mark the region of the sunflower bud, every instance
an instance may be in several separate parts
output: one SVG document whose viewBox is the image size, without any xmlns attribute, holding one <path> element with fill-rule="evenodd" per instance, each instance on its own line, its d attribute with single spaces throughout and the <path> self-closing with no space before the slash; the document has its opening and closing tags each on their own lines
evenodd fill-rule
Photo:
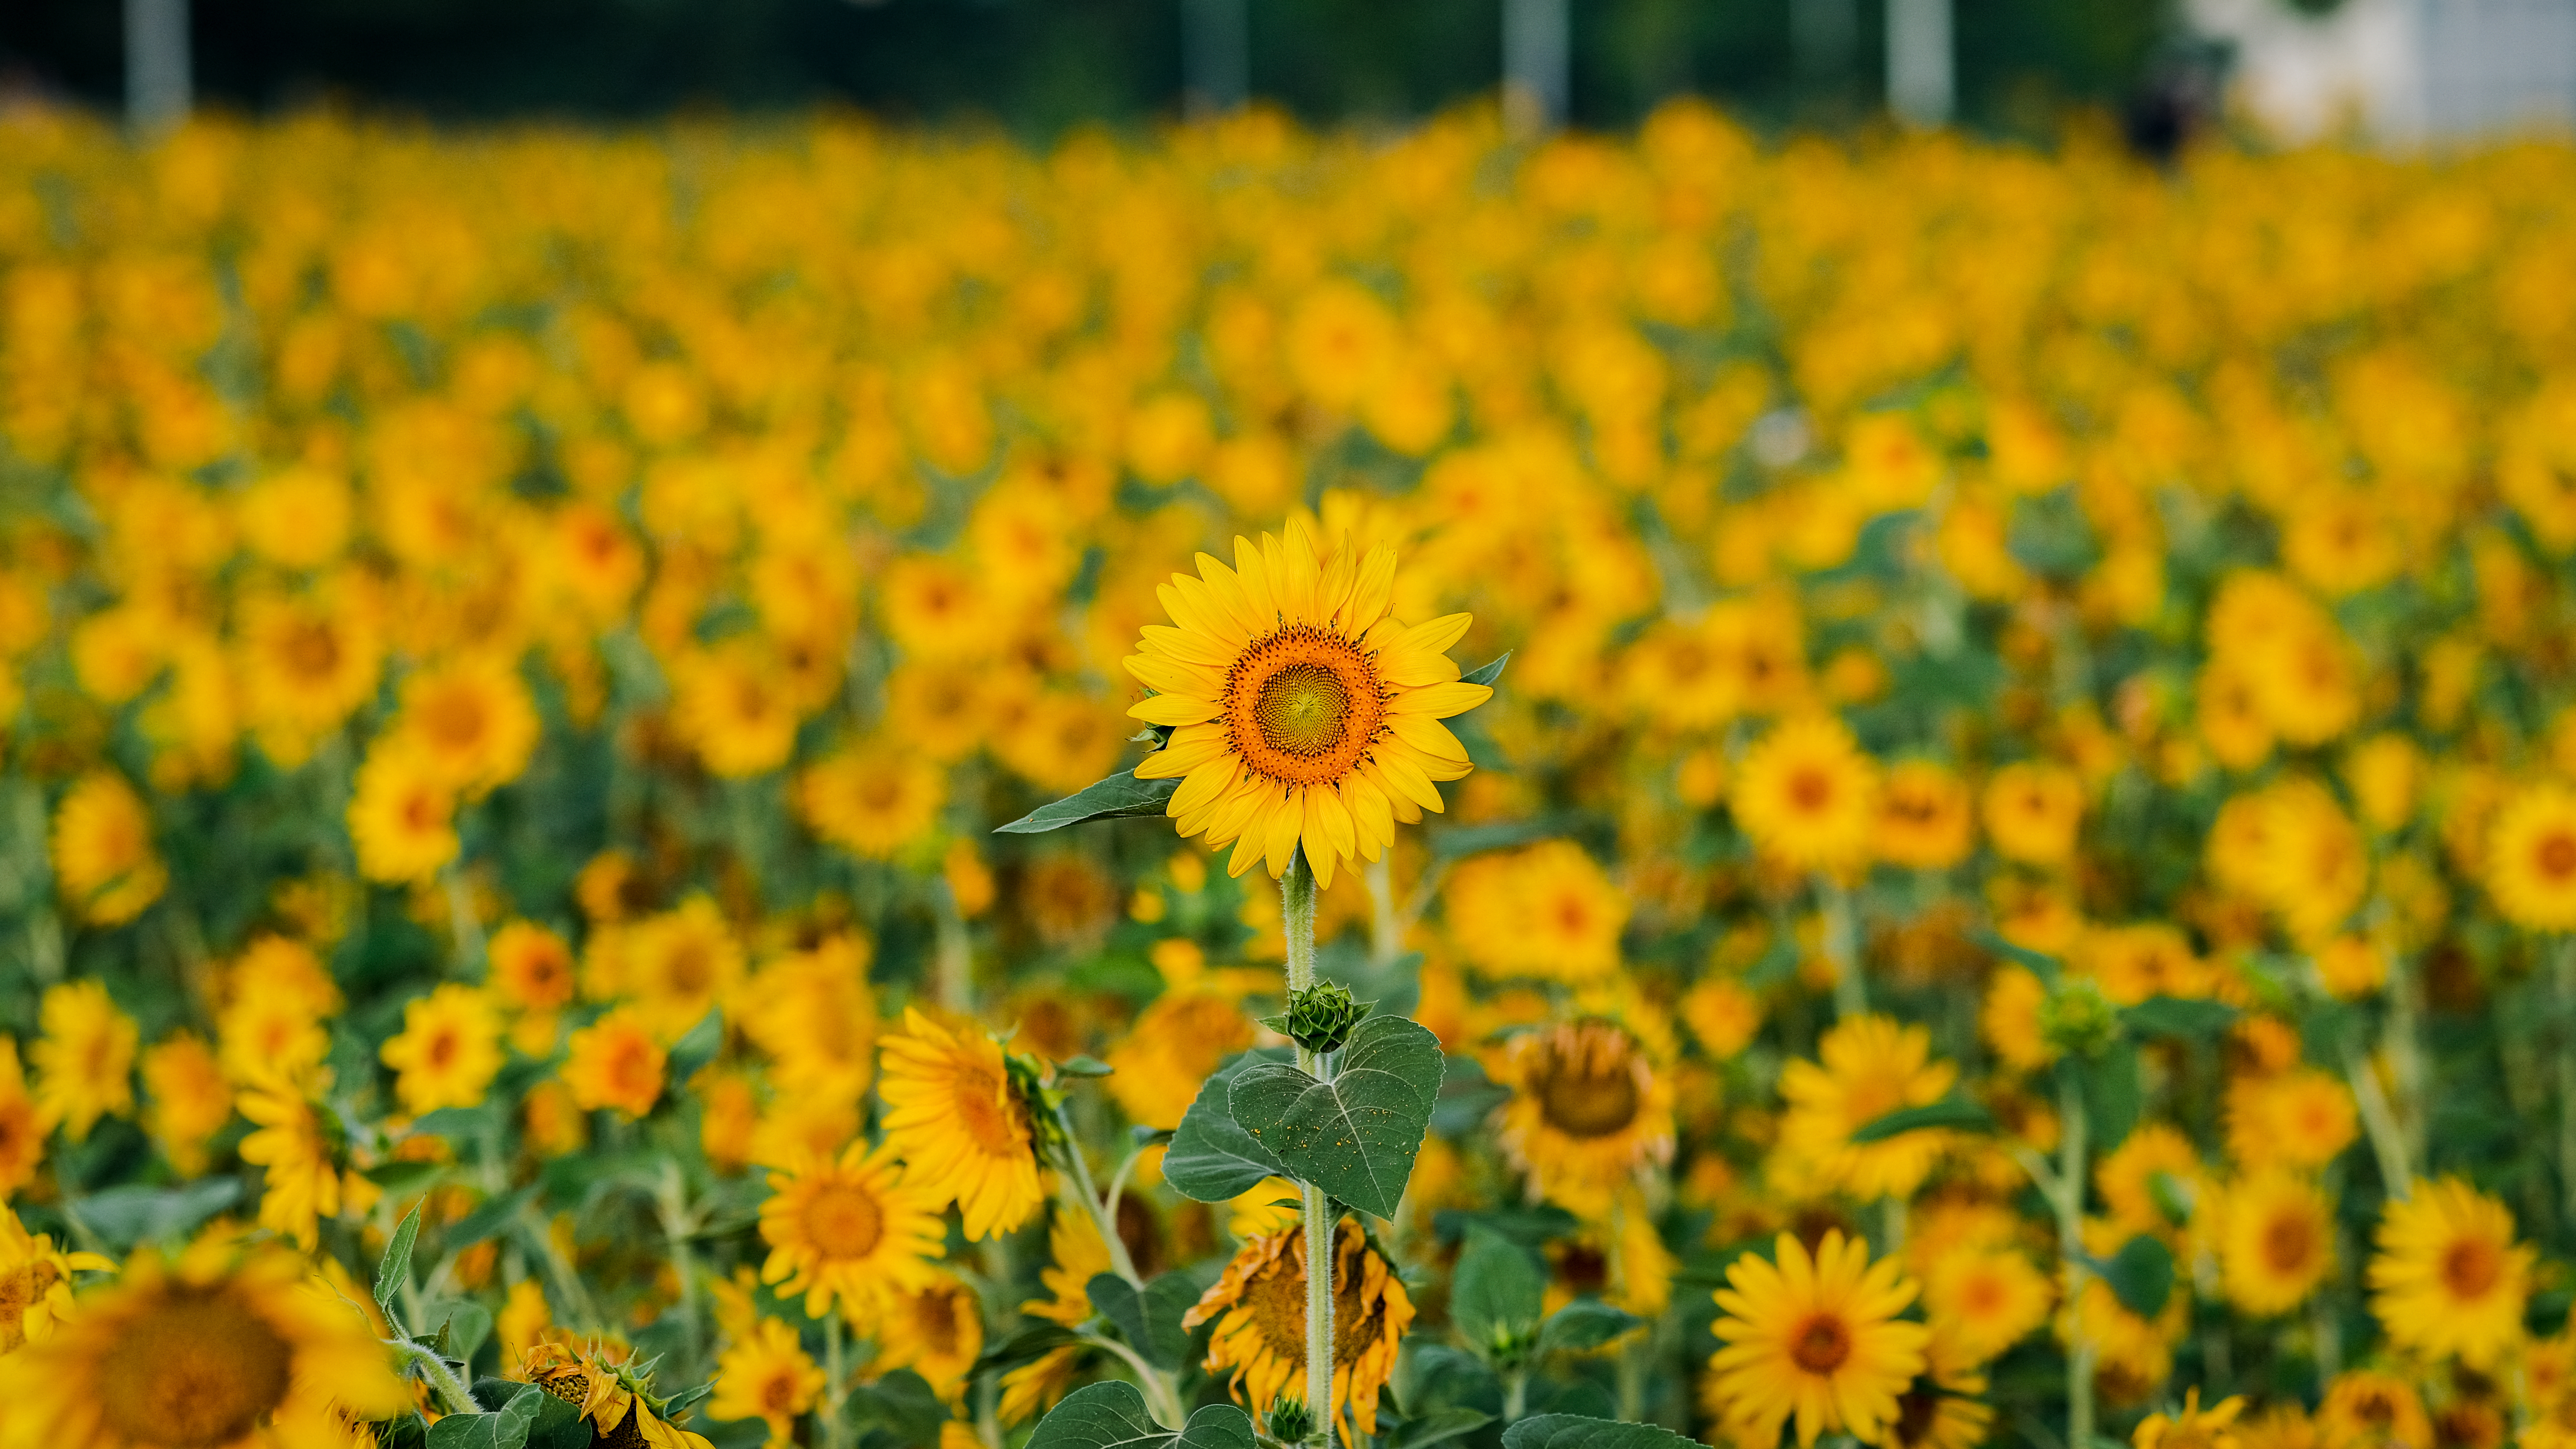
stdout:
<svg viewBox="0 0 2576 1449">
<path fill-rule="evenodd" d="M 1285 1444 L 1301 1444 L 1313 1433 L 1314 1422 L 1309 1407 L 1303 1399 L 1283 1395 L 1274 1398 L 1266 1416 L 1266 1429 L 1271 1438 Z"/>
<path fill-rule="evenodd" d="M 1283 1033 L 1308 1050 L 1323 1054 L 1341 1048 L 1353 1028 L 1372 1010 L 1372 1004 L 1355 1002 L 1346 986 L 1332 982 L 1320 982 L 1292 996 L 1284 1021 Z"/>
<path fill-rule="evenodd" d="M 2117 1010 L 2095 982 L 2086 977 L 2064 976 L 2041 1004 L 2040 1019 L 2043 1038 L 2061 1051 L 2085 1059 L 2097 1057 L 2112 1045 L 2120 1030 Z"/>
</svg>

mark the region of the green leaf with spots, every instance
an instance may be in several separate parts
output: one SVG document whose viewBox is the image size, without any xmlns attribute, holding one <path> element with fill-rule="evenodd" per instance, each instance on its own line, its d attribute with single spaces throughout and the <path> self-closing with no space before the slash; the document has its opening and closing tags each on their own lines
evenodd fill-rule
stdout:
<svg viewBox="0 0 2576 1449">
<path fill-rule="evenodd" d="M 1200 1407 L 1178 1432 L 1161 1426 L 1148 1413 L 1141 1392 L 1123 1380 L 1092 1384 L 1069 1395 L 1042 1420 L 1027 1442 L 1027 1449 L 1256 1449 L 1253 1423 L 1244 1410 L 1228 1403 Z"/>
<path fill-rule="evenodd" d="M 1445 1071 L 1445 1058 L 1435 1035 L 1406 1018 L 1387 1016 L 1363 1020 L 1335 1058 L 1338 1066 L 1331 1082 L 1318 1080 L 1292 1065 L 1260 1063 L 1238 1073 L 1227 1094 L 1234 1121 L 1300 1181 L 1314 1184 L 1362 1211 L 1384 1218 L 1394 1217 L 1427 1129 Z"/>
</svg>

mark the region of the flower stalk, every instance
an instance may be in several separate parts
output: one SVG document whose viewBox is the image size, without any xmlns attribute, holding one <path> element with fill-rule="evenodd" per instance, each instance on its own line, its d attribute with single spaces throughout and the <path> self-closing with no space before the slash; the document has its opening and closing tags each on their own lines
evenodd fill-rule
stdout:
<svg viewBox="0 0 2576 1449">
<path fill-rule="evenodd" d="M 1333 1441 L 1332 1388 L 1334 1225 L 1326 1193 L 1313 1183 L 1301 1183 L 1306 1261 L 1306 1322 L 1305 1326 L 1307 1401 L 1314 1426 L 1309 1442 L 1329 1449 Z M 1281 878 L 1282 914 L 1286 959 L 1286 985 L 1292 999 L 1316 985 L 1316 880 L 1301 848 Z M 1329 1056 L 1300 1045 L 1297 1050 L 1297 1066 L 1320 1080 L 1330 1080 Z"/>
</svg>

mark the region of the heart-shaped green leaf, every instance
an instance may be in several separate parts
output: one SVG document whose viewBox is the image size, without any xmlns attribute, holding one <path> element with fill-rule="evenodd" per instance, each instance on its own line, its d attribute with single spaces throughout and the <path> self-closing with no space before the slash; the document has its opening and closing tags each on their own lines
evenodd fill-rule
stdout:
<svg viewBox="0 0 2576 1449">
<path fill-rule="evenodd" d="M 1524 1350 L 1538 1329 L 1544 1309 L 1545 1276 L 1529 1251 L 1487 1228 L 1470 1227 L 1453 1277 L 1449 1309 L 1452 1319 L 1471 1346 L 1489 1355 L 1519 1347 Z"/>
<path fill-rule="evenodd" d="M 2129 1239 L 2109 1261 L 2097 1261 L 2095 1266 L 2122 1304 L 2141 1317 L 2152 1319 L 2165 1308 L 2176 1279 L 2173 1255 L 2161 1240 L 2143 1233 Z"/>
<path fill-rule="evenodd" d="M 1174 1369 L 1180 1367 L 1188 1355 L 1190 1335 L 1180 1321 L 1201 1295 L 1187 1275 L 1175 1271 L 1161 1274 L 1140 1290 L 1115 1274 L 1097 1274 L 1087 1283 L 1087 1294 L 1096 1309 L 1116 1324 L 1129 1343 L 1158 1368 Z"/>
<path fill-rule="evenodd" d="M 1246 1053 L 1208 1079 L 1172 1137 L 1162 1167 L 1166 1181 L 1185 1196 L 1206 1203 L 1227 1202 L 1269 1177 L 1290 1175 L 1276 1157 L 1236 1122 L 1228 1099 L 1232 1084 L 1242 1072 L 1265 1061 L 1260 1053 Z"/>
<path fill-rule="evenodd" d="M 1233 1119 L 1295 1177 L 1377 1217 L 1394 1217 L 1430 1120 L 1446 1066 L 1437 1037 L 1417 1023 L 1389 1015 L 1362 1021 L 1337 1056 L 1338 1068 L 1332 1081 L 1320 1081 L 1291 1065 L 1260 1063 L 1240 1071 L 1228 1090 Z"/>
<path fill-rule="evenodd" d="M 1503 1437 L 1504 1449 L 1698 1449 L 1698 1443 L 1657 1425 L 1618 1421 L 1568 1414 L 1546 1414 L 1524 1419 L 1507 1429 Z"/>
<path fill-rule="evenodd" d="M 549 1396 L 531 1386 L 531 1392 L 521 1392 L 493 1413 L 449 1415 L 431 1426 L 426 1439 L 430 1449 L 525 1449 L 541 1408 L 538 1401 Z"/>
<path fill-rule="evenodd" d="M 1138 1388 L 1121 1380 L 1090 1385 L 1069 1395 L 1050 1412 L 1028 1439 L 1027 1449 L 1256 1449 L 1253 1423 L 1244 1410 L 1228 1403 L 1199 1408 L 1179 1432 L 1164 1428 L 1150 1416 Z"/>
</svg>

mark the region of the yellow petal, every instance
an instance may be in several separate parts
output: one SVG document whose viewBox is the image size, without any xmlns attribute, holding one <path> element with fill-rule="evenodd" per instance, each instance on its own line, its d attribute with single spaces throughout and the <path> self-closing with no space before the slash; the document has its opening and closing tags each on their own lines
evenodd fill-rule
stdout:
<svg viewBox="0 0 2576 1449">
<path fill-rule="evenodd" d="M 1216 704 L 1175 694 L 1161 694 L 1149 698 L 1131 707 L 1128 716 L 1155 725 L 1184 726 L 1202 723 L 1215 719 L 1221 711 Z"/>
<path fill-rule="evenodd" d="M 1492 697 L 1493 691 L 1490 686 L 1458 681 L 1409 690 L 1399 695 L 1388 704 L 1389 714 L 1407 714 L 1441 718 L 1455 715 L 1480 706 Z"/>
</svg>

